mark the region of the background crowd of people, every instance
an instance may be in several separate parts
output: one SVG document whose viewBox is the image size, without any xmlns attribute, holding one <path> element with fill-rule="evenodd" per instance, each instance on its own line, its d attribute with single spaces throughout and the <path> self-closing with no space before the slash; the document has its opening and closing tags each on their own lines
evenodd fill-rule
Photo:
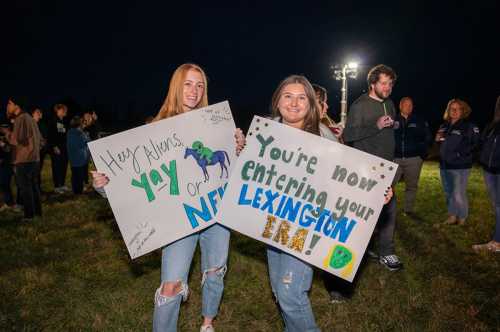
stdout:
<svg viewBox="0 0 500 332">
<path fill-rule="evenodd" d="M 45 159 L 50 156 L 52 168 L 51 172 L 54 189 L 54 193 L 61 194 L 72 192 L 80 195 L 84 190 L 84 184 L 88 184 L 88 167 L 90 159 L 87 143 L 91 140 L 98 139 L 102 134 L 102 129 L 95 112 L 90 111 L 68 118 L 68 107 L 64 104 L 56 104 L 53 108 L 53 114 L 46 113 L 39 107 L 30 105 L 25 97 L 11 96 L 8 101 L 6 115 L 4 122 L 0 124 L 0 210 L 24 211 L 24 220 L 30 220 L 42 214 L 40 200 L 43 193 L 41 176 Z M 71 190 L 66 184 L 68 164 L 71 168 Z"/>
</svg>

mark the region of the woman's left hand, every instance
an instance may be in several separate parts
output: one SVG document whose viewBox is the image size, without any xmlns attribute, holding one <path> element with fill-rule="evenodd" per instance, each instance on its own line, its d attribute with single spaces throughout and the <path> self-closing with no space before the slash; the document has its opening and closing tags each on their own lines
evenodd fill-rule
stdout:
<svg viewBox="0 0 500 332">
<path fill-rule="evenodd" d="M 236 142 L 236 155 L 239 156 L 239 155 L 243 149 L 246 144 L 246 139 L 241 129 L 239 128 L 237 128 L 234 135 Z"/>
<path fill-rule="evenodd" d="M 385 205 L 392 199 L 393 195 L 393 190 L 391 186 L 389 186 L 386 191 L 384 195 L 384 205 Z"/>
</svg>

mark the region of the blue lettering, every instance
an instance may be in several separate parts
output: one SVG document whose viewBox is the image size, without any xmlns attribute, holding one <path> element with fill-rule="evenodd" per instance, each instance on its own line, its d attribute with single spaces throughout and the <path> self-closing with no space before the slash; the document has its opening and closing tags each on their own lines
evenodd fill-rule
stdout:
<svg viewBox="0 0 500 332">
<path fill-rule="evenodd" d="M 202 209 L 203 210 L 199 210 L 184 203 L 183 205 L 187 216 L 190 223 L 193 229 L 199 226 L 196 216 L 200 218 L 206 222 L 212 220 L 212 215 L 203 197 L 200 197 L 200 201 Z"/>
<path fill-rule="evenodd" d="M 306 211 L 311 211 L 314 207 L 310 204 L 307 203 L 303 206 L 299 220 L 299 224 L 304 227 L 309 227 L 313 221 L 314 223 L 315 221 L 315 219 L 308 215 L 307 214 L 304 218 L 304 214 Z"/>
<path fill-rule="evenodd" d="M 254 197 L 252 205 L 252 207 L 258 209 L 260 206 L 260 201 L 263 190 L 263 189 L 259 187 L 256 191 Z"/>
<path fill-rule="evenodd" d="M 332 232 L 334 228 L 336 222 L 333 217 L 333 215 L 331 215 L 328 219 L 323 229 L 323 233 L 327 236 L 329 236 Z"/>
<path fill-rule="evenodd" d="M 295 222 L 298 212 L 302 204 L 302 202 L 298 201 L 294 206 L 293 198 L 289 197 L 282 212 L 280 216 L 282 219 L 286 217 L 288 221 L 293 222 Z"/>
<path fill-rule="evenodd" d="M 266 211 L 270 214 L 273 214 L 273 203 L 276 198 L 279 197 L 279 193 L 278 192 L 274 193 L 270 190 L 267 190 L 265 193 L 267 201 L 262 205 L 261 210 L 263 211 L 267 208 L 268 210 Z"/>
<path fill-rule="evenodd" d="M 216 193 L 217 195 L 217 190 L 214 190 L 208 193 L 208 199 L 212 208 L 214 215 L 218 212 L 217 211 L 216 205 L 217 201 L 215 197 Z"/>
<path fill-rule="evenodd" d="M 345 217 L 343 217 L 343 218 L 337 221 L 334 229 L 330 236 L 330 237 L 334 239 L 338 236 L 339 243 L 340 242 L 345 243 L 348 238 L 350 235 L 352 230 L 356 224 L 357 222 L 353 219 L 349 220 Z M 346 224 L 349 222 L 349 226 Z"/>
<path fill-rule="evenodd" d="M 323 209 L 316 223 L 315 230 L 316 232 L 320 232 L 324 222 L 325 218 L 329 216 L 331 212 L 329 210 L 325 209 Z M 319 207 L 315 210 L 319 213 L 320 209 Z"/>
<path fill-rule="evenodd" d="M 248 184 L 243 184 L 243 185 L 241 189 L 239 198 L 238 203 L 240 205 L 250 205 L 252 201 L 250 200 L 245 198 L 248 190 Z"/>
</svg>

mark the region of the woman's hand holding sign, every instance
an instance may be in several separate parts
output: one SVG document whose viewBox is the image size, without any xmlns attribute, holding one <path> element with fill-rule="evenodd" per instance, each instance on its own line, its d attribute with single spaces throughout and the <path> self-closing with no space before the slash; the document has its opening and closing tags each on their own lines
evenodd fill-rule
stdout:
<svg viewBox="0 0 500 332">
<path fill-rule="evenodd" d="M 106 174 L 95 171 L 91 171 L 90 173 L 91 173 L 93 181 L 93 187 L 97 189 L 98 188 L 102 188 L 109 183 L 109 179 L 106 175 Z"/>
<path fill-rule="evenodd" d="M 392 199 L 393 195 L 393 190 L 391 186 L 389 186 L 386 191 L 384 195 L 384 205 L 385 205 Z"/>
</svg>

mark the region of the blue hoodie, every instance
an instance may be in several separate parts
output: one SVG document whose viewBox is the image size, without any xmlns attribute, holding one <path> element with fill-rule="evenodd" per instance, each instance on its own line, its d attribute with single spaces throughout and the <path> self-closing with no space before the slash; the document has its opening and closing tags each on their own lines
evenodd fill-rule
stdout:
<svg viewBox="0 0 500 332">
<path fill-rule="evenodd" d="M 88 161 L 89 157 L 89 153 L 88 149 L 87 144 L 89 140 L 88 136 L 79 128 L 71 128 L 67 134 L 67 146 L 68 156 L 70 163 L 72 167 L 80 167 L 85 165 Z"/>
</svg>

